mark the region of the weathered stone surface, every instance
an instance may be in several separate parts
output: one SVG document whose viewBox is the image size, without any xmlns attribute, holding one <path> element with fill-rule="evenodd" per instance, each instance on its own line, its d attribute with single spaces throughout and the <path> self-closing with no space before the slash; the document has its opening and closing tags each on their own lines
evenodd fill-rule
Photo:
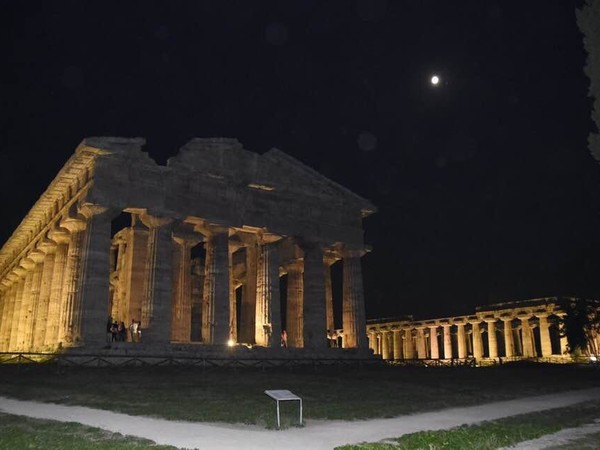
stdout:
<svg viewBox="0 0 600 450">
<path fill-rule="evenodd" d="M 145 142 L 143 138 L 93 137 L 85 139 L 0 251 L 0 350 L 36 351 L 76 346 L 96 350 L 114 342 L 108 326 L 108 318 L 128 326 L 125 345 L 164 347 L 200 341 L 205 345 L 223 349 L 231 341 L 264 347 L 279 347 L 284 309 L 290 350 L 327 351 L 328 333 L 334 327 L 332 286 L 329 267 L 336 259 L 345 258 L 344 307 L 345 348 L 367 349 L 360 254 L 364 253 L 362 218 L 375 211 L 374 205 L 275 148 L 261 155 L 245 150 L 237 140 L 225 138 L 193 139 L 162 167 L 141 150 Z M 113 230 L 118 214 L 130 214 L 131 226 Z M 283 304 L 279 281 L 287 269 L 288 277 L 287 304 Z M 339 248 L 356 248 L 357 254 L 347 257 L 338 254 Z"/>
</svg>

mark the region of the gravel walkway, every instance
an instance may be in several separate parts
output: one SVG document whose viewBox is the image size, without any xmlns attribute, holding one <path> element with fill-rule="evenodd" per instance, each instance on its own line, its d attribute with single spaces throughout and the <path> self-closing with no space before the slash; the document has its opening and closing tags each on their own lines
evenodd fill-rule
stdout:
<svg viewBox="0 0 600 450">
<path fill-rule="evenodd" d="M 255 426 L 209 423 L 191 423 L 128 415 L 84 407 L 52 404 L 17 400 L 0 397 L 0 411 L 10 414 L 68 422 L 75 422 L 123 434 L 146 438 L 159 443 L 187 449 L 255 449 L 274 448 L 306 450 L 330 449 L 345 444 L 376 441 L 418 431 L 445 429 L 514 415 L 567 406 L 600 398 L 600 388 L 594 388 L 492 403 L 476 406 L 455 408 L 394 418 L 347 422 L 343 421 L 325 421 L 307 420 L 304 427 L 287 429 L 282 431 L 268 430 Z"/>
</svg>

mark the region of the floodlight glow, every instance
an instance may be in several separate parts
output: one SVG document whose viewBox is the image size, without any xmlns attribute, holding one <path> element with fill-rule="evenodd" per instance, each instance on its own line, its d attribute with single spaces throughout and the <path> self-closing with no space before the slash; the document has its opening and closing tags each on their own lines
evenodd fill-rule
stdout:
<svg viewBox="0 0 600 450">
<path fill-rule="evenodd" d="M 229 347 L 233 347 L 235 343 L 234 342 L 232 339 L 229 339 L 227 343 L 227 344 Z"/>
</svg>

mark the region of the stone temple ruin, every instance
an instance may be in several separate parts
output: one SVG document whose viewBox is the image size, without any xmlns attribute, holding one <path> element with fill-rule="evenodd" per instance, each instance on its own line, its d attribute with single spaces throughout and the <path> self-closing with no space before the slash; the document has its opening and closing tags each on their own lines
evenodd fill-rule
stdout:
<svg viewBox="0 0 600 450">
<path fill-rule="evenodd" d="M 143 138 L 85 138 L 0 251 L 0 351 L 21 352 L 55 351 L 67 348 L 81 348 L 92 352 L 107 346 L 107 317 L 129 324 L 133 320 L 140 322 L 142 343 L 121 344 L 156 349 L 222 348 L 231 343 L 244 343 L 251 347 L 279 348 L 282 323 L 286 327 L 288 348 L 299 354 L 328 353 L 328 331 L 335 328 L 332 296 L 331 265 L 340 260 L 343 267 L 342 310 L 342 347 L 354 354 L 369 355 L 360 257 L 365 253 L 361 220 L 375 211 L 373 204 L 321 175 L 276 148 L 261 155 L 244 150 L 238 140 L 221 138 L 193 139 L 162 167 L 142 151 Z"/>
<path fill-rule="evenodd" d="M 519 360 L 538 360 L 543 362 L 560 363 L 571 362 L 572 358 L 568 349 L 567 338 L 559 330 L 559 322 L 568 314 L 564 307 L 565 300 L 573 303 L 581 300 L 569 297 L 546 297 L 519 301 L 512 301 L 477 307 L 475 314 L 417 321 L 409 316 L 398 318 L 385 318 L 369 320 L 367 326 L 370 348 L 384 360 L 399 364 L 407 362 L 420 362 L 430 365 L 447 365 L 473 358 L 479 366 Z M 588 345 L 588 354 L 596 358 L 600 348 L 600 334 L 594 329 L 587 335 Z"/>
</svg>

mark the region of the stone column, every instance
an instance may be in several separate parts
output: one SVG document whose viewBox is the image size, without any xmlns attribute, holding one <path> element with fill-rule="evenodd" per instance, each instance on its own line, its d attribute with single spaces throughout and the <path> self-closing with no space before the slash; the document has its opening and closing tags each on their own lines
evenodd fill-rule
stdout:
<svg viewBox="0 0 600 450">
<path fill-rule="evenodd" d="M 382 359 L 387 360 L 391 359 L 390 358 L 389 340 L 389 336 L 388 331 L 382 331 L 381 333 L 382 345 Z"/>
<path fill-rule="evenodd" d="M 568 341 L 566 337 L 567 336 L 561 336 L 560 339 L 560 344 L 561 354 L 563 355 L 568 354 Z"/>
<path fill-rule="evenodd" d="M 80 287 L 81 277 L 81 269 L 82 264 L 86 222 L 83 216 L 76 217 L 67 217 L 61 222 L 61 226 L 70 231 L 70 240 L 68 249 L 63 290 L 65 299 L 60 306 L 59 342 L 71 345 L 74 343 L 74 318 L 75 310 L 79 308 L 81 293 Z"/>
<path fill-rule="evenodd" d="M 171 316 L 171 340 L 186 343 L 191 341 L 191 314 L 192 310 L 191 291 L 191 249 L 201 241 L 200 237 L 190 233 L 180 232 L 174 232 L 173 239 L 176 244 L 174 249 L 173 266 L 173 298 Z"/>
<path fill-rule="evenodd" d="M 552 349 L 548 322 L 547 315 L 542 314 L 538 314 L 541 346 L 542 356 L 545 357 L 552 355 Z"/>
<path fill-rule="evenodd" d="M 500 319 L 504 322 L 504 333 L 505 349 L 505 353 L 506 357 L 513 357 L 515 353 L 514 350 L 514 344 L 512 324 L 512 318 L 504 318 Z"/>
<path fill-rule="evenodd" d="M 472 324 L 472 328 L 473 350 L 473 355 L 476 360 L 481 360 L 483 357 L 483 346 L 480 325 L 479 321 Z"/>
<path fill-rule="evenodd" d="M 365 340 L 366 332 L 366 320 L 361 263 L 360 259 L 361 255 L 361 251 L 345 248 L 343 255 L 343 316 L 344 344 L 344 348 L 362 348 L 366 346 Z"/>
<path fill-rule="evenodd" d="M 405 355 L 405 359 L 413 359 L 415 358 L 414 345 L 412 333 L 412 329 L 405 329 L 405 349 L 404 353 Z"/>
<path fill-rule="evenodd" d="M 80 270 L 81 274 L 80 295 L 75 296 L 77 303 L 73 307 L 73 338 L 75 343 L 79 342 L 88 347 L 95 347 L 104 346 L 106 341 L 106 325 L 109 312 L 109 277 L 110 273 L 109 256 L 111 244 L 111 222 L 114 212 L 103 206 L 88 203 L 81 206 L 81 213 L 86 219 L 86 230 Z"/>
<path fill-rule="evenodd" d="M 5 305 L 3 309 L 2 318 L 2 327 L 0 337 L 0 351 L 10 351 L 10 336 L 13 323 L 12 318 L 14 311 L 18 282 L 22 279 L 15 274 L 13 279 L 8 274 L 4 281 L 3 279 L 4 293 L 4 301 Z"/>
<path fill-rule="evenodd" d="M 324 268 L 325 290 L 326 313 L 327 317 L 327 330 L 332 333 L 335 329 L 334 317 L 333 304 L 333 296 L 331 274 L 331 267 L 334 262 L 335 264 L 335 258 L 328 255 L 325 255 L 323 267 Z"/>
<path fill-rule="evenodd" d="M 61 308 L 63 300 L 63 289 L 65 282 L 67 266 L 67 259 L 70 237 L 68 230 L 61 228 L 56 228 L 50 231 L 49 236 L 57 244 L 50 290 L 50 298 L 48 308 L 48 323 L 44 343 L 44 347 L 57 347 L 59 340 L 59 335 L 61 315 Z"/>
<path fill-rule="evenodd" d="M 256 340 L 256 317 L 257 311 L 256 307 L 257 297 L 257 268 L 258 250 L 256 236 L 255 234 L 247 240 L 245 248 L 246 254 L 246 275 L 242 293 L 240 325 L 240 331 L 239 342 L 250 344 L 254 344 Z"/>
<path fill-rule="evenodd" d="M 37 248 L 45 254 L 43 261 L 43 269 L 41 277 L 40 293 L 39 297 L 38 306 L 34 318 L 33 334 L 31 343 L 33 351 L 43 351 L 44 347 L 48 320 L 48 313 L 50 301 L 52 278 L 54 270 L 57 245 L 55 241 L 45 239 Z"/>
<path fill-rule="evenodd" d="M 148 214 L 143 214 L 139 217 L 149 230 L 146 272 L 146 293 L 142 310 L 142 342 L 164 343 L 170 343 L 171 333 L 172 291 L 172 263 L 173 253 L 172 226 L 173 222 L 171 218 L 152 216 Z"/>
<path fill-rule="evenodd" d="M 32 351 L 33 340 L 35 320 L 39 299 L 44 257 L 44 253 L 36 249 L 31 252 L 28 257 L 34 261 L 35 265 L 32 269 L 31 283 L 28 289 L 27 282 L 23 294 L 22 310 L 25 315 L 20 318 L 23 323 L 23 331 L 20 333 L 21 339 L 18 347 L 23 351 Z"/>
<path fill-rule="evenodd" d="M 486 321 L 488 329 L 488 340 L 489 358 L 494 359 L 498 357 L 498 350 L 497 341 L 496 330 L 495 326 L 496 322 L 495 320 L 491 321 Z"/>
<path fill-rule="evenodd" d="M 304 290 L 304 326 L 303 331 L 304 343 L 304 347 L 319 349 L 324 349 L 328 347 L 326 308 L 325 301 L 325 284 L 323 268 L 324 260 L 322 247 L 317 244 L 311 244 L 303 246 L 304 256 L 304 272 L 303 276 Z M 363 331 L 366 337 L 366 323 Z"/>
<path fill-rule="evenodd" d="M 529 321 L 529 317 L 521 317 L 522 327 L 523 354 L 523 355 L 526 358 L 536 357 L 532 330 Z"/>
<path fill-rule="evenodd" d="M 14 270 L 17 286 L 13 311 L 12 315 L 9 345 L 11 351 L 23 351 L 19 346 L 25 331 L 25 315 L 23 311 L 23 298 L 26 287 L 29 293 L 31 290 L 31 281 L 35 264 L 31 259 L 26 258 L 20 262 L 20 266 Z"/>
<path fill-rule="evenodd" d="M 438 327 L 436 326 L 429 326 L 430 332 L 430 337 L 431 359 L 439 359 L 440 355 L 439 354 L 439 346 L 437 333 Z"/>
<path fill-rule="evenodd" d="M 231 336 L 230 323 L 230 311 L 229 290 L 230 286 L 229 259 L 229 238 L 228 229 L 224 227 L 212 227 L 206 245 L 205 280 L 203 299 L 203 341 L 215 345 L 226 345 Z"/>
<path fill-rule="evenodd" d="M 453 359 L 452 350 L 451 327 L 451 325 L 449 324 L 442 324 L 443 330 L 444 353 L 444 359 Z"/>
<path fill-rule="evenodd" d="M 376 333 L 373 331 L 369 331 L 368 335 L 369 343 L 369 348 L 374 351 L 372 352 L 375 354 L 377 354 L 377 346 Z"/>
<path fill-rule="evenodd" d="M 295 261 L 289 264 L 287 271 L 287 315 L 286 319 L 287 325 L 288 347 L 304 347 L 303 336 L 303 285 L 302 266 L 300 261 Z"/>
<path fill-rule="evenodd" d="M 425 340 L 424 327 L 418 327 L 417 330 L 417 357 L 420 359 L 425 359 L 427 358 L 426 351 L 426 344 Z"/>
<path fill-rule="evenodd" d="M 399 360 L 403 359 L 402 337 L 401 332 L 400 330 L 393 330 L 393 350 L 394 358 L 395 360 Z"/>
<path fill-rule="evenodd" d="M 467 357 L 466 346 L 465 323 L 457 323 L 457 332 L 458 354 L 458 358 L 463 359 Z"/>
<path fill-rule="evenodd" d="M 279 267 L 280 263 L 279 246 L 277 242 L 271 243 L 261 243 L 259 247 L 259 259 L 257 275 L 256 326 L 255 336 L 257 345 L 276 347 L 280 347 L 281 323 L 280 293 L 279 280 Z"/>
</svg>

